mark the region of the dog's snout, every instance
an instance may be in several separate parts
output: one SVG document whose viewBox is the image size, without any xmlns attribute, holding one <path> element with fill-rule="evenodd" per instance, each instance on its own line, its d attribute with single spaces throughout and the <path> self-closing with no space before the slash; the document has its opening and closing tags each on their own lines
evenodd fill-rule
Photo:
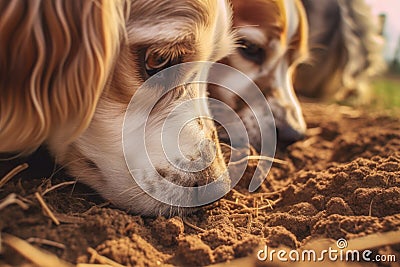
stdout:
<svg viewBox="0 0 400 267">
<path fill-rule="evenodd" d="M 298 140 L 304 139 L 307 127 L 304 119 L 300 105 L 296 97 L 295 99 L 290 99 L 290 101 L 285 101 L 282 99 L 270 99 L 271 104 L 277 130 L 277 136 L 280 141 L 292 143 L 290 142 L 300 141 Z"/>
<path fill-rule="evenodd" d="M 282 126 L 277 129 L 278 139 L 282 141 L 291 143 L 294 142 L 301 140 L 305 138 L 305 131 L 299 130 L 294 128 L 287 124 Z"/>
<path fill-rule="evenodd" d="M 306 129 L 306 125 L 303 117 L 301 113 L 294 109 L 286 109 L 286 112 L 283 117 L 277 117 L 276 120 L 277 131 L 278 135 L 278 139 L 285 142 L 289 142 L 289 143 L 301 140 L 305 138 Z"/>
<path fill-rule="evenodd" d="M 163 179 L 166 179 L 174 184 L 190 189 L 189 193 L 179 197 L 184 201 L 189 201 L 194 206 L 200 206 L 214 202 L 230 191 L 231 187 L 231 181 L 229 177 L 229 173 L 225 165 L 221 164 L 218 160 L 214 160 L 208 167 L 200 171 L 179 171 L 178 173 L 172 172 L 170 168 L 163 170 L 157 170 Z"/>
<path fill-rule="evenodd" d="M 216 154 L 216 144 L 211 140 L 207 138 L 200 142 L 198 147 L 200 152 L 201 160 L 206 163 L 211 163 L 214 161 Z"/>
<path fill-rule="evenodd" d="M 189 196 L 195 203 L 210 203 L 217 200 L 228 192 L 229 192 L 231 183 L 227 169 L 222 157 L 218 141 L 216 138 L 215 130 L 210 127 L 207 136 L 200 140 L 197 145 L 194 146 L 194 150 L 190 152 L 192 160 L 183 162 L 181 161 L 179 166 L 181 170 L 185 171 L 187 175 L 186 179 L 182 180 L 182 185 L 188 187 L 192 187 L 192 191 L 193 195 Z M 190 155 L 183 155 L 186 157 Z"/>
<path fill-rule="evenodd" d="M 181 151 L 182 154 L 176 158 L 175 163 L 178 168 L 179 169 L 186 172 L 196 173 L 210 168 L 217 156 L 217 146 L 214 141 L 206 138 L 201 140 L 197 145 L 192 146 L 192 150 L 185 149 L 185 152 Z"/>
</svg>

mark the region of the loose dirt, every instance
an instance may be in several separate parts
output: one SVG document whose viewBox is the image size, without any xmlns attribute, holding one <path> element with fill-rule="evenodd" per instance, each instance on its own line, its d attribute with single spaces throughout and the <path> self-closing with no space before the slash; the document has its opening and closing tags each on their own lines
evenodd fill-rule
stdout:
<svg viewBox="0 0 400 267">
<path fill-rule="evenodd" d="M 223 199 L 184 218 L 147 218 L 128 214 L 112 206 L 90 189 L 80 184 L 71 183 L 59 166 L 55 167 L 50 158 L 42 150 L 29 158 L 0 162 L 0 179 L 17 165 L 27 162 L 30 168 L 18 174 L 0 188 L 0 231 L 19 237 L 72 263 L 97 263 L 88 251 L 89 246 L 101 255 L 127 266 L 146 266 L 169 265 L 201 266 L 225 262 L 248 256 L 255 257 L 257 248 L 266 245 L 273 247 L 283 246 L 294 249 L 302 247 L 312 240 L 323 238 L 335 240 L 341 238 L 350 239 L 400 229 L 400 120 L 388 116 L 372 114 L 344 106 L 304 103 L 304 111 L 309 130 L 305 140 L 278 149 L 276 157 L 286 162 L 274 164 L 261 188 L 253 194 L 247 191 L 248 181 L 256 165 L 256 161 L 250 161 L 244 179 Z M 11 248 L 3 244 L 0 264 L 15 266 L 23 264 L 26 260 Z M 61 222 L 57 225 L 44 212 L 34 192 L 40 192 L 55 217 Z M 394 254 L 400 260 L 400 244 L 373 249 L 375 254 Z M 26 205 L 11 204 L 2 206 L 4 199 L 12 193 L 15 198 Z M 66 183 L 44 194 L 45 190 L 61 183 Z"/>
</svg>

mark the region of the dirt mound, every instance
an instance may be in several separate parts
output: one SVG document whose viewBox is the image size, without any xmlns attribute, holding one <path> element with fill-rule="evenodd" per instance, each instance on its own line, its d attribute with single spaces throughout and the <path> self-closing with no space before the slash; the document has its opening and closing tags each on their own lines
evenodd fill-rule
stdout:
<svg viewBox="0 0 400 267">
<path fill-rule="evenodd" d="M 300 248 L 311 241 L 320 238 L 329 238 L 335 240 L 342 238 L 351 239 L 372 234 L 400 229 L 400 120 L 384 116 L 372 115 L 346 107 L 331 105 L 304 104 L 304 112 L 310 129 L 306 139 L 278 150 L 276 157 L 284 161 L 273 166 L 261 188 L 255 193 L 250 194 L 247 190 L 248 179 L 254 170 L 256 162 L 251 161 L 246 171 L 246 177 L 223 199 L 184 218 L 147 218 L 128 214 L 111 206 L 85 186 L 71 183 L 60 171 L 54 172 L 52 162 L 41 152 L 29 158 L 3 162 L 0 171 L 0 178 L 18 164 L 28 162 L 29 168 L 14 177 L 0 189 L 0 231 L 20 237 L 72 263 L 85 263 L 95 261 L 87 251 L 88 247 L 94 248 L 98 253 L 121 264 L 129 266 L 184 265 L 206 265 L 228 261 L 250 255 L 255 256 L 254 250 L 260 246 Z M 0 264 L 17 265 L 24 261 L 14 250 L 5 245 L 0 258 Z M 36 194 L 37 190 L 60 222 L 58 226 L 44 213 Z M 392 253 L 400 260 L 400 245 L 375 249 L 374 253 Z M 13 197 L 24 204 L 1 205 L 12 192 Z M 64 186 L 52 187 L 59 184 Z"/>
</svg>

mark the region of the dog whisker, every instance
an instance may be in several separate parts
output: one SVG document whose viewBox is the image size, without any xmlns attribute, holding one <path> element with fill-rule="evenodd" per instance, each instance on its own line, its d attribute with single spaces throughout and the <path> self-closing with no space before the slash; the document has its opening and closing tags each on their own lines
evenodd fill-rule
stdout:
<svg viewBox="0 0 400 267">
<path fill-rule="evenodd" d="M 67 168 L 71 165 L 75 163 L 87 159 L 84 157 L 78 157 L 73 160 L 65 162 L 63 165 L 59 166 L 60 167 L 56 169 L 56 167 L 59 165 L 55 164 L 54 163 L 54 168 L 52 173 L 49 178 L 50 180 L 58 173 L 63 170 Z M 57 162 L 57 158 L 55 158 L 56 160 Z"/>
<path fill-rule="evenodd" d="M 127 200 L 129 202 L 130 202 L 136 199 L 141 197 L 142 196 L 148 194 L 144 191 L 141 192 L 137 194 L 136 194 Z"/>
<path fill-rule="evenodd" d="M 249 27 L 260 27 L 260 25 L 258 24 L 248 24 L 244 25 L 234 26 L 233 29 L 237 29 Z"/>
<path fill-rule="evenodd" d="M 138 187 L 134 186 L 132 187 L 131 187 L 122 191 L 118 193 L 118 196 L 120 196 L 132 190 L 137 188 Z"/>
<path fill-rule="evenodd" d="M 241 152 L 236 148 L 231 146 L 231 145 L 224 143 L 220 142 L 220 145 L 223 146 L 227 147 L 232 150 L 239 152 Z"/>
</svg>

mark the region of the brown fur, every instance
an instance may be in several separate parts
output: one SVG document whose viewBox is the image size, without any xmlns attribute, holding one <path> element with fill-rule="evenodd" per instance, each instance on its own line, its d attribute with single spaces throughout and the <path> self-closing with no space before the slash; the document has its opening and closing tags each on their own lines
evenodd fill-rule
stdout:
<svg viewBox="0 0 400 267">
<path fill-rule="evenodd" d="M 284 33 L 285 29 L 285 18 L 284 13 L 281 12 L 281 8 L 277 1 L 271 1 L 259 0 L 251 1 L 233 0 L 232 3 L 234 15 L 233 18 L 233 23 L 234 27 L 238 27 L 252 25 L 256 25 L 265 30 L 271 38 L 278 37 Z"/>
<path fill-rule="evenodd" d="M 0 140 L 7 140 L 0 143 L 0 152 L 30 152 L 47 140 L 55 130 L 62 128 L 70 131 L 70 139 L 65 142 L 71 141 L 86 129 L 94 113 L 99 98 L 114 64 L 115 58 L 118 53 L 124 30 L 128 4 L 123 0 L 86 0 L 82 1 L 42 0 L 12 0 L 0 2 L 0 119 Z"/>
</svg>

